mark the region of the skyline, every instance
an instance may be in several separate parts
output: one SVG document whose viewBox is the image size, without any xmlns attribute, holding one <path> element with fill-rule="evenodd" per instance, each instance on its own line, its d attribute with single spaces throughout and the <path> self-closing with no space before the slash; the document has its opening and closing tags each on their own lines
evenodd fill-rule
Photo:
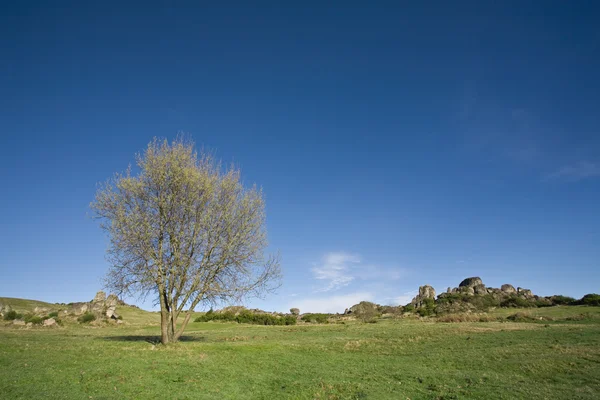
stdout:
<svg viewBox="0 0 600 400">
<path fill-rule="evenodd" d="M 385 304 L 408 303 L 420 285 L 431 284 L 439 294 L 469 276 L 479 276 L 487 286 L 498 287 L 507 282 L 542 295 L 560 294 L 577 297 L 600 291 L 600 78 L 600 34 L 596 26 L 600 8 L 594 4 L 511 2 L 491 5 L 474 2 L 438 6 L 435 13 L 422 6 L 329 5 L 209 7 L 191 4 L 177 7 L 151 1 L 146 7 L 75 4 L 52 7 L 40 4 L 9 4 L 0 19 L 0 86 L 1 170 L 4 189 L 0 201 L 3 212 L 0 295 L 58 302 L 91 301 L 109 267 L 104 259 L 107 240 L 88 214 L 98 183 L 125 169 L 155 136 L 171 139 L 183 132 L 224 162 L 239 165 L 244 183 L 261 185 L 265 194 L 270 250 L 281 253 L 284 278 L 279 294 L 247 303 L 265 310 L 340 311 L 364 299 Z"/>
</svg>

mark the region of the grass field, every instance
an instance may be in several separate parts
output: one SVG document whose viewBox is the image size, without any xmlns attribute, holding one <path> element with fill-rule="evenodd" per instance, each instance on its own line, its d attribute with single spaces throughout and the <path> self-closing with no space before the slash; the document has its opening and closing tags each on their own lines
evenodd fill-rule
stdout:
<svg viewBox="0 0 600 400">
<path fill-rule="evenodd" d="M 0 327 L 0 398 L 7 399 L 328 399 L 600 399 L 600 307 L 573 306 L 521 310 L 536 319 L 529 322 L 476 322 L 444 323 L 410 318 L 382 320 L 374 324 L 351 322 L 340 324 L 283 326 L 261 326 L 226 323 L 191 323 L 182 342 L 164 347 L 157 344 L 159 329 L 158 314 L 125 307 L 118 309 L 126 324 L 106 326 L 67 324 L 58 328 L 33 328 L 15 327 L 3 322 Z M 520 310 L 495 310 L 495 315 L 506 316 Z"/>
</svg>

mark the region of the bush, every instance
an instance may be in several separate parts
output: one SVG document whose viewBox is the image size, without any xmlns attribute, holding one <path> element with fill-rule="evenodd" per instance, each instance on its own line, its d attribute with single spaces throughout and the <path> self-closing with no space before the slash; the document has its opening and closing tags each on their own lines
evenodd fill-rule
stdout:
<svg viewBox="0 0 600 400">
<path fill-rule="evenodd" d="M 586 294 L 584 297 L 577 302 L 578 304 L 592 306 L 600 306 L 600 295 L 598 294 Z"/>
<path fill-rule="evenodd" d="M 22 318 L 22 314 L 17 313 L 15 310 L 11 310 L 4 315 L 4 320 L 9 321 L 15 320 L 16 319 L 20 319 Z"/>
<path fill-rule="evenodd" d="M 312 323 L 328 323 L 328 320 L 330 315 L 328 314 L 316 313 L 311 313 L 307 314 L 304 314 L 301 318 L 302 321 Z"/>
<path fill-rule="evenodd" d="M 413 312 L 415 308 L 414 307 L 412 304 L 407 304 L 409 305 L 404 306 L 403 311 L 406 312 Z"/>
<path fill-rule="evenodd" d="M 508 316 L 506 320 L 517 322 L 528 322 L 535 321 L 536 319 L 527 313 L 519 312 L 516 313 Z"/>
<path fill-rule="evenodd" d="M 417 313 L 421 316 L 423 317 L 427 316 L 431 316 L 435 314 L 435 302 L 432 298 L 427 298 L 422 301 L 422 303 L 423 303 L 420 308 L 417 309 Z"/>
<path fill-rule="evenodd" d="M 86 313 L 80 316 L 77 320 L 78 322 L 83 323 L 88 323 L 93 321 L 96 320 L 96 316 L 93 313 L 87 312 Z"/>
<path fill-rule="evenodd" d="M 57 318 L 59 313 L 57 311 L 53 311 L 55 312 L 52 312 L 48 314 L 48 318 Z"/>
<path fill-rule="evenodd" d="M 503 307 L 511 307 L 522 308 L 535 307 L 535 304 L 521 297 L 514 295 L 513 295 L 501 302 L 500 306 Z"/>
<path fill-rule="evenodd" d="M 44 319 L 38 316 L 31 314 L 30 315 L 26 315 L 23 319 L 26 323 L 31 323 L 35 325 L 40 325 L 42 324 Z"/>
<path fill-rule="evenodd" d="M 232 312 L 229 311 L 221 313 L 216 313 L 211 310 L 195 319 L 195 322 L 222 321 L 263 325 L 296 325 L 296 317 L 289 315 L 275 315 L 263 313 L 254 313 L 248 310 L 242 310 L 237 316 Z"/>
</svg>

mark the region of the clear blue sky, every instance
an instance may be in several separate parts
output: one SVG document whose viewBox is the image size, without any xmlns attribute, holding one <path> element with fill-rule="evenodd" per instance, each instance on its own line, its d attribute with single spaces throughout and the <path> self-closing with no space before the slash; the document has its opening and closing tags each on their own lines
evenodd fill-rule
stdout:
<svg viewBox="0 0 600 400">
<path fill-rule="evenodd" d="M 481 276 L 490 287 L 508 283 L 545 295 L 560 293 L 577 297 L 600 290 L 600 11 L 596 2 L 434 2 L 422 7 L 394 2 L 343 2 L 323 8 L 323 2 L 302 2 L 293 7 L 274 2 L 251 6 L 230 3 L 224 8 L 154 2 L 128 6 L 120 2 L 57 2 L 50 8 L 47 2 L 12 2 L 4 5 L 0 18 L 0 147 L 2 227 L 0 233 L 0 295 L 60 302 L 91 300 L 108 266 L 104 258 L 107 242 L 99 227 L 86 215 L 97 183 L 124 169 L 154 136 L 173 138 L 181 130 L 225 160 L 240 165 L 245 182 L 261 184 L 267 196 L 268 229 L 272 250 L 280 249 L 285 279 L 278 295 L 249 304 L 277 311 L 296 305 L 305 311 L 340 311 L 364 298 L 382 303 L 407 302 L 418 285 L 431 284 L 440 292 L 469 276 Z"/>
</svg>

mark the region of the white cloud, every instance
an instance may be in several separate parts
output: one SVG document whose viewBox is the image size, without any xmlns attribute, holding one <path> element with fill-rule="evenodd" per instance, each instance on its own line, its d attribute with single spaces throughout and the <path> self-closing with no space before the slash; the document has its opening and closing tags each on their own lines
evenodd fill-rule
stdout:
<svg viewBox="0 0 600 400">
<path fill-rule="evenodd" d="M 325 281 L 325 285 L 314 291 L 317 292 L 327 292 L 339 289 L 349 285 L 356 280 L 371 281 L 375 280 L 379 281 L 383 280 L 387 281 L 398 280 L 406 274 L 408 270 L 401 268 L 391 268 L 381 267 L 376 265 L 363 263 L 360 255 L 351 253 L 341 252 L 331 252 L 324 255 L 320 263 L 311 269 L 316 280 Z"/>
<path fill-rule="evenodd" d="M 573 181 L 577 181 L 588 178 L 596 177 L 600 176 L 600 164 L 595 163 L 587 161 L 582 161 L 576 164 L 565 166 L 551 174 L 546 177 L 547 180 L 554 180 L 559 179 Z"/>
<path fill-rule="evenodd" d="M 318 297 L 305 299 L 289 304 L 289 307 L 294 307 L 299 308 L 301 313 L 341 313 L 346 309 L 362 301 L 369 301 L 373 300 L 373 295 L 367 291 L 342 295 Z"/>
<path fill-rule="evenodd" d="M 414 290 L 412 291 L 403 293 L 402 295 L 396 297 L 390 298 L 390 304 L 395 305 L 405 305 L 411 302 L 414 297 L 418 294 L 418 290 Z"/>
<path fill-rule="evenodd" d="M 327 285 L 316 291 L 324 292 L 338 289 L 348 285 L 354 280 L 354 276 L 350 273 L 351 265 L 360 263 L 360 258 L 358 255 L 341 252 L 333 252 L 325 255 L 323 258 L 321 265 L 313 267 L 312 271 L 316 279 L 326 281 Z"/>
</svg>

